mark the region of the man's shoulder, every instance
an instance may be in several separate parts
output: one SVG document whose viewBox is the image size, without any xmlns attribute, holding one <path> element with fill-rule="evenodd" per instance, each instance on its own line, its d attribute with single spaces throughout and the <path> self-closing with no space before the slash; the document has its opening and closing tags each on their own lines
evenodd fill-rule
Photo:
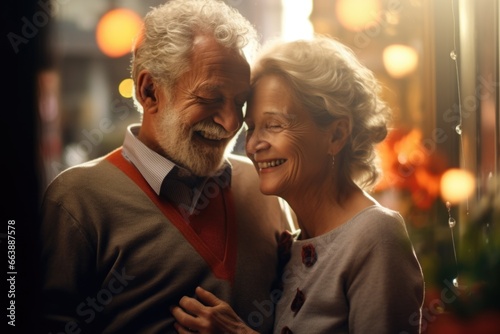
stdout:
<svg viewBox="0 0 500 334">
<path fill-rule="evenodd" d="M 243 164 L 243 165 L 252 167 L 253 165 L 250 159 L 247 157 L 239 154 L 231 153 L 228 157 L 231 163 L 238 164 Z"/>
<path fill-rule="evenodd" d="M 237 187 L 240 186 L 246 189 L 251 189 L 256 190 L 260 193 L 258 190 L 259 178 L 258 173 L 250 159 L 248 157 L 234 154 L 233 154 L 228 157 L 232 167 L 232 184 Z"/>
<path fill-rule="evenodd" d="M 87 174 L 91 174 L 95 173 L 95 171 L 99 169 L 102 163 L 105 158 L 104 156 L 79 164 L 70 167 L 66 169 L 57 175 L 54 181 L 63 178 L 69 178 L 83 174 L 83 175 Z"/>
<path fill-rule="evenodd" d="M 288 228 L 294 224 L 291 210 L 287 207 L 281 206 L 285 203 L 280 203 L 279 198 L 273 195 L 264 195 L 260 190 L 259 183 L 260 185 L 259 177 L 254 165 L 248 157 L 234 154 L 228 158 L 233 168 L 231 185 L 233 192 L 236 205 L 247 218 L 252 219 L 252 224 L 267 224 L 269 228 L 276 228 L 276 231 L 281 231 Z M 286 214 L 290 211 L 290 217 Z"/>
<path fill-rule="evenodd" d="M 232 174 L 231 181 L 233 192 L 236 193 L 239 199 L 244 198 L 246 199 L 251 198 L 257 200 L 273 201 L 270 196 L 266 196 L 261 193 L 259 189 L 259 178 L 258 174 L 249 158 L 239 155 L 234 154 L 228 157 L 232 167 Z"/>
<path fill-rule="evenodd" d="M 58 174 L 48 185 L 46 193 L 62 192 L 78 190 L 80 191 L 90 187 L 98 186 L 101 181 L 110 178 L 109 168 L 112 168 L 112 165 L 106 162 L 105 156 L 103 156 L 84 163 L 70 167 Z"/>
<path fill-rule="evenodd" d="M 228 157 L 232 167 L 232 176 L 238 178 L 242 173 L 247 177 L 253 177 L 257 179 L 258 175 L 251 161 L 248 157 L 236 154 L 230 154 Z"/>
</svg>

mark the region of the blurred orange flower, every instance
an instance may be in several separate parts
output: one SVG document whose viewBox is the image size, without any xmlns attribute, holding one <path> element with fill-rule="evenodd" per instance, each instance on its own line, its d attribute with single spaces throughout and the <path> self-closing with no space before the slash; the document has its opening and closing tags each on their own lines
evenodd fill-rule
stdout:
<svg viewBox="0 0 500 334">
<path fill-rule="evenodd" d="M 381 165 L 383 172 L 383 176 L 381 180 L 375 188 L 375 191 L 382 191 L 388 189 L 396 189 L 405 190 L 410 193 L 413 203 L 418 209 L 429 210 L 437 198 L 440 194 L 439 186 L 441 176 L 445 170 L 446 166 L 443 156 L 438 154 L 437 150 L 435 145 L 423 145 L 423 135 L 421 129 L 408 129 L 398 128 L 392 130 L 384 141 L 377 147 L 381 160 Z"/>
</svg>

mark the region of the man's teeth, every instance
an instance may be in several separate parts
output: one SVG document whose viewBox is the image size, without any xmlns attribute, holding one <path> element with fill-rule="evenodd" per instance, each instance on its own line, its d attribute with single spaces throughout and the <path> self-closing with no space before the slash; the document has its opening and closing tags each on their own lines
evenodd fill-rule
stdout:
<svg viewBox="0 0 500 334">
<path fill-rule="evenodd" d="M 287 160 L 284 159 L 279 159 L 277 160 L 265 162 L 260 162 L 258 163 L 258 167 L 261 169 L 269 168 L 270 167 L 274 167 L 278 166 L 282 164 Z"/>
<path fill-rule="evenodd" d="M 203 137 L 210 140 L 221 140 L 224 138 L 217 136 L 217 135 L 206 132 L 200 131 L 199 134 Z"/>
</svg>

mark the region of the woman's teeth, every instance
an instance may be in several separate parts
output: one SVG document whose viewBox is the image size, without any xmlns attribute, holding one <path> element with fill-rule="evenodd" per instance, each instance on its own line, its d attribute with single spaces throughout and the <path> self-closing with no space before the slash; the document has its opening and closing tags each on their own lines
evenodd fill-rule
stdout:
<svg viewBox="0 0 500 334">
<path fill-rule="evenodd" d="M 287 160 L 284 159 L 278 159 L 278 160 L 263 162 L 258 162 L 258 167 L 261 169 L 269 168 L 270 167 L 274 167 L 278 166 L 282 164 Z"/>
</svg>

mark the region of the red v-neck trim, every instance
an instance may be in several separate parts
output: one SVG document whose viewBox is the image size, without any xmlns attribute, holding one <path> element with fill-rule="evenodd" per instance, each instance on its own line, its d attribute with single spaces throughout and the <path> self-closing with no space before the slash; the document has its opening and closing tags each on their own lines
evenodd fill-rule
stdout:
<svg viewBox="0 0 500 334">
<path fill-rule="evenodd" d="M 174 226 L 182 233 L 185 238 L 208 264 L 217 278 L 226 280 L 233 283 L 236 269 L 237 251 L 237 232 L 233 198 L 231 190 L 229 186 L 223 188 L 222 192 L 227 220 L 224 257 L 222 261 L 217 257 L 190 226 L 185 220 L 181 214 L 171 203 L 157 195 L 133 164 L 127 161 L 122 154 L 122 148 L 120 147 L 107 155 L 106 159 L 122 171 L 141 188 L 144 192 L 161 211 Z"/>
</svg>

